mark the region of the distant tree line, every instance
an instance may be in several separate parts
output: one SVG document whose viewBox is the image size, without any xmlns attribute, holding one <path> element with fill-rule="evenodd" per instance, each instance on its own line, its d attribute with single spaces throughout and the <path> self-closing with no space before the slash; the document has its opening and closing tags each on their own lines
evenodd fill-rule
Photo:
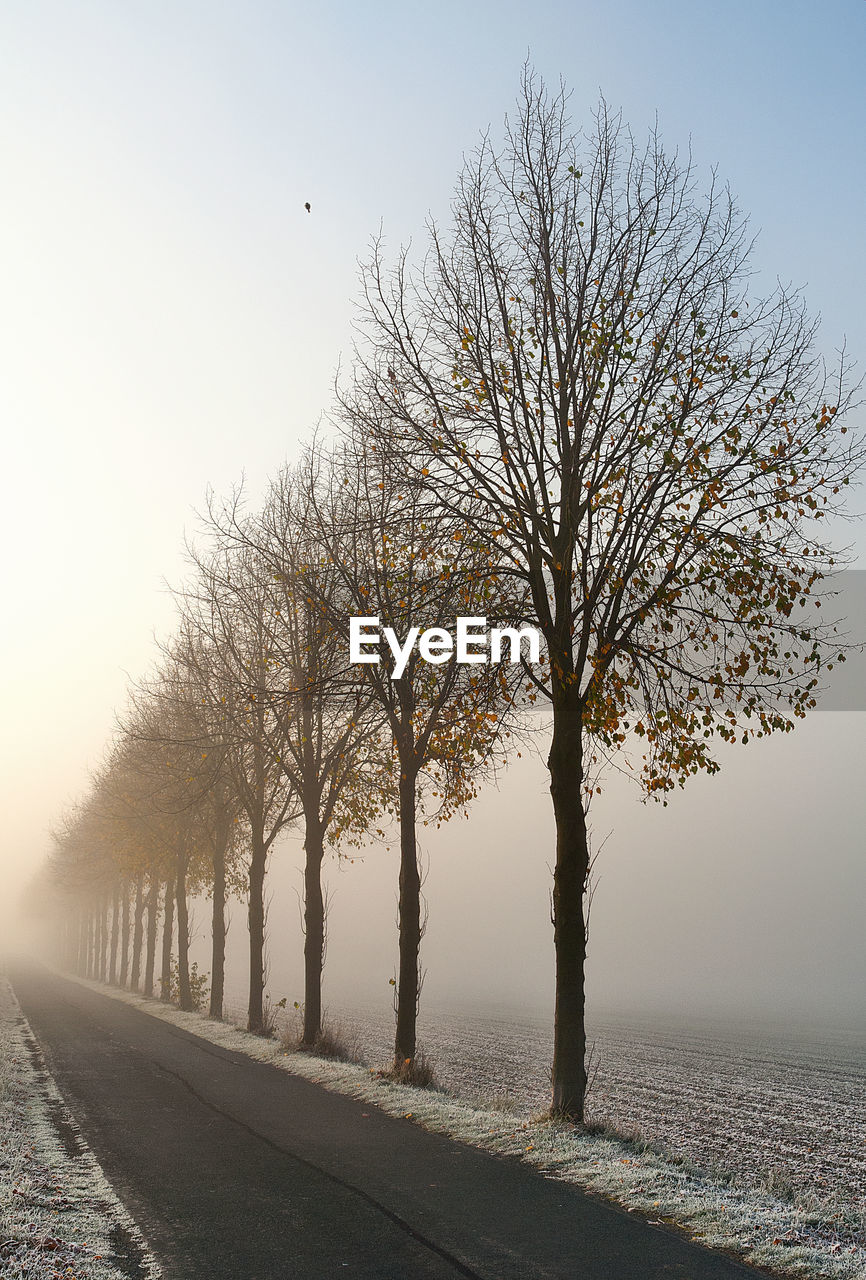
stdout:
<svg viewBox="0 0 866 1280">
<path fill-rule="evenodd" d="M 394 1073 L 414 1079 L 423 918 L 418 825 L 466 812 L 484 780 L 506 764 L 521 734 L 549 734 L 548 768 L 556 829 L 552 902 L 557 963 L 552 1112 L 580 1122 L 586 1089 L 584 1007 L 590 804 L 606 766 L 628 768 L 648 796 L 663 800 L 691 776 L 720 768 L 713 745 L 788 731 L 814 705 L 822 669 L 840 658 L 833 628 L 812 606 L 825 577 L 845 561 L 823 530 L 863 460 L 863 436 L 845 417 L 855 401 L 845 353 L 830 370 L 816 352 L 815 331 L 799 296 L 780 288 L 760 299 L 750 293 L 750 237 L 729 193 L 714 180 L 701 192 L 693 165 L 665 153 L 655 133 L 642 149 L 603 102 L 586 136 L 569 128 L 564 92 L 551 93 L 528 71 L 501 149 L 485 137 L 458 180 L 450 229 L 432 227 L 423 263 L 402 252 L 390 267 L 377 243 L 364 272 L 363 318 L 353 367 L 341 385 L 330 431 L 275 477 L 261 510 L 250 512 L 240 491 L 224 502 L 211 498 L 178 602 L 178 626 L 153 675 L 133 690 L 123 727 L 89 793 L 56 830 L 51 873 L 66 902 L 58 942 L 66 965 L 80 973 L 192 1007 L 197 993 L 189 964 L 189 896 L 206 893 L 212 904 L 209 1014 L 223 1016 L 227 896 L 246 900 L 249 932 L 248 1030 L 265 1032 L 265 883 L 269 852 L 287 827 L 304 834 L 303 1046 L 314 1048 L 321 1034 L 326 915 L 321 873 L 326 856 L 395 833 L 399 856 Z M 413 649 L 398 680 L 390 666 L 349 662 L 349 618 L 376 617 L 402 637 L 413 627 L 453 629 L 457 615 L 541 631 L 546 648 L 538 664 L 427 662 Z"/>
</svg>

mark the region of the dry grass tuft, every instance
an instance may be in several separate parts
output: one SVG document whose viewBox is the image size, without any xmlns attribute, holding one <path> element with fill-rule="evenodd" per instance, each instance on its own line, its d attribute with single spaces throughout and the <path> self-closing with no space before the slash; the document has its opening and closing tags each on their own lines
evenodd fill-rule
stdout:
<svg viewBox="0 0 866 1280">
<path fill-rule="evenodd" d="M 438 1089 L 434 1065 L 431 1059 L 422 1050 L 418 1050 L 414 1058 L 396 1062 L 392 1066 L 377 1073 L 382 1079 L 386 1079 L 399 1084 L 422 1088 Z"/>
<path fill-rule="evenodd" d="M 280 1037 L 282 1047 L 289 1052 L 301 1052 L 327 1059 L 362 1066 L 364 1061 L 359 1032 L 347 1030 L 341 1023 L 325 1020 L 313 1044 L 309 1045 L 303 1043 L 297 1020 L 287 1022 Z"/>
</svg>

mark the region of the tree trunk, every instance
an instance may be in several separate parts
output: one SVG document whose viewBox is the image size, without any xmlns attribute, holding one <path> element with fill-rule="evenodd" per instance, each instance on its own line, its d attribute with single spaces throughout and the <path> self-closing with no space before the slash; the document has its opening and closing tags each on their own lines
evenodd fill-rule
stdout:
<svg viewBox="0 0 866 1280">
<path fill-rule="evenodd" d="M 80 947 L 80 909 L 76 906 L 70 919 L 67 937 L 68 947 L 66 962 L 66 969 L 72 972 L 77 972 Z"/>
<path fill-rule="evenodd" d="M 403 770 L 399 787 L 400 860 L 398 914 L 399 928 L 399 971 L 397 985 L 397 1011 L 395 1045 L 395 1067 L 399 1069 L 414 1061 L 416 1050 L 416 1023 L 420 987 L 419 958 L 421 935 L 421 883 L 417 852 L 416 827 L 416 779 L 414 771 Z"/>
<path fill-rule="evenodd" d="M 82 908 L 79 917 L 79 933 L 77 967 L 77 972 L 82 976 L 86 976 L 87 968 L 87 944 L 88 914 L 86 909 Z"/>
<path fill-rule="evenodd" d="M 147 997 L 151 997 L 153 993 L 153 987 L 159 907 L 159 883 L 157 877 L 153 874 L 147 900 L 147 943 L 145 973 L 143 994 Z"/>
<path fill-rule="evenodd" d="M 264 1029 L 263 1004 L 264 980 L 264 884 L 267 856 L 263 835 L 260 828 L 253 831 L 251 857 L 249 871 L 249 893 L 248 920 L 250 940 L 250 961 L 248 1015 L 248 1030 L 261 1035 Z"/>
<path fill-rule="evenodd" d="M 324 854 L 323 833 L 316 803 L 315 817 L 311 814 L 306 820 L 305 839 L 304 905 L 305 944 L 304 949 L 305 971 L 304 1020 L 302 1043 L 308 1047 L 313 1047 L 321 1032 L 322 1012 L 321 986 L 324 957 L 325 927 L 324 900 L 321 881 L 321 871 Z"/>
<path fill-rule="evenodd" d="M 160 999 L 164 1002 L 171 1002 L 171 963 L 174 920 L 174 900 L 175 886 L 173 878 L 169 877 L 165 887 L 164 902 L 164 920 L 163 924 L 160 991 Z"/>
<path fill-rule="evenodd" d="M 212 886 L 212 957 L 209 1013 L 211 1017 L 221 1019 L 223 1014 L 226 926 L 225 921 L 226 885 L 226 852 L 230 830 L 228 817 L 218 822 L 212 856 L 213 875 Z"/>
<path fill-rule="evenodd" d="M 182 1010 L 192 1010 L 193 1006 L 189 975 L 189 922 L 186 892 L 186 866 L 182 861 L 178 866 L 176 884 L 176 894 L 178 937 L 178 984 L 179 1006 Z"/>
<path fill-rule="evenodd" d="M 91 906 L 88 910 L 87 948 L 86 975 L 88 979 L 92 979 L 94 975 L 95 937 L 95 933 L 96 919 L 94 910 Z"/>
<path fill-rule="evenodd" d="M 101 903 L 100 938 L 100 952 L 99 975 L 100 981 L 104 982 L 107 980 L 108 972 L 109 928 L 108 924 L 109 902 L 107 895 L 103 895 Z"/>
<path fill-rule="evenodd" d="M 125 880 L 122 886 L 122 915 L 121 938 L 121 961 L 119 979 L 119 984 L 122 988 L 127 986 L 129 952 L 130 918 L 130 897 L 128 884 Z"/>
<path fill-rule="evenodd" d="M 552 1086 L 552 1114 L 580 1123 L 584 1118 L 586 1083 L 585 1058 L 585 987 L 586 927 L 584 901 L 589 865 L 589 847 L 582 791 L 582 707 L 577 693 L 569 686 L 553 690 L 553 735 L 548 765 L 556 826 L 556 860 L 554 872 L 553 906 L 556 971 L 556 992 Z"/>
<path fill-rule="evenodd" d="M 117 977 L 117 964 L 119 933 L 119 887 L 115 883 L 112 902 L 112 916 L 108 981 L 112 985 L 116 985 Z"/>
<path fill-rule="evenodd" d="M 130 978 L 130 988 L 138 991 L 140 978 L 142 943 L 143 939 L 143 915 L 144 907 L 143 884 L 143 875 L 139 874 L 136 879 L 132 960 Z"/>
</svg>

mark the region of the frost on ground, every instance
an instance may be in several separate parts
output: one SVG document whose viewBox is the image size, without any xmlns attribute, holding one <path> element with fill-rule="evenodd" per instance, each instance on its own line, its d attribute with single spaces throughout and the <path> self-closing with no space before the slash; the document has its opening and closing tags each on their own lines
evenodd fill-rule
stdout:
<svg viewBox="0 0 866 1280">
<path fill-rule="evenodd" d="M 278 1041 L 259 1038 L 231 1025 L 85 980 L 75 980 L 224 1047 L 269 1063 L 331 1089 L 379 1106 L 386 1112 L 489 1151 L 520 1158 L 550 1177 L 575 1183 L 647 1215 L 651 1221 L 679 1225 L 708 1246 L 736 1251 L 748 1262 L 793 1275 L 848 1280 L 865 1280 L 866 1258 L 862 1221 L 847 1206 L 834 1210 L 825 1202 L 813 1202 L 806 1196 L 786 1198 L 727 1177 L 709 1174 L 686 1160 L 678 1160 L 647 1144 L 599 1134 L 589 1134 L 549 1120 L 529 1120 L 442 1092 L 397 1085 L 362 1067 L 286 1051 Z"/>
<path fill-rule="evenodd" d="M 824 1204 L 831 1219 L 843 1205 L 866 1221 L 866 1042 L 856 1031 L 834 1032 L 825 1027 L 800 1027 L 713 1018 L 633 1015 L 592 1020 L 589 1029 L 592 1086 L 588 1098 L 588 1118 L 755 1187 Z M 439 1080 L 451 1093 L 489 1104 L 494 1098 L 525 1119 L 549 1106 L 549 1071 L 554 1049 L 550 1020 L 514 1011 L 458 1010 L 426 1003 L 419 1019 L 419 1035 L 435 1063 Z M 386 1060 L 393 1041 L 393 1015 L 385 1007 L 334 1008 L 333 1015 L 371 1063 Z M 486 1097 L 477 1094 L 482 1081 Z"/>
<path fill-rule="evenodd" d="M 683 1018 L 633 1015 L 591 1023 L 589 1118 L 595 1128 L 611 1130 L 676 1162 L 714 1173 L 719 1180 L 768 1192 L 806 1208 L 829 1246 L 866 1243 L 866 1046 L 856 1031 L 832 1032 L 826 1028 L 757 1024 L 691 1016 Z M 524 1120 L 549 1106 L 549 1070 L 554 1048 L 550 1021 L 512 1011 L 438 1009 L 428 1001 L 419 1020 L 419 1033 L 436 1066 L 438 1080 L 449 1092 L 488 1107 L 493 1102 Z M 349 1037 L 360 1044 L 370 1062 L 386 1060 L 393 1040 L 393 1019 L 383 1008 L 334 1009 L 333 1014 Z"/>
<path fill-rule="evenodd" d="M 63 1102 L 42 1061 L 35 1041 L 6 978 L 0 975 L 0 1274 L 7 1280 L 156 1280 L 161 1274 L 134 1223 L 116 1197 L 64 1107 Z"/>
</svg>

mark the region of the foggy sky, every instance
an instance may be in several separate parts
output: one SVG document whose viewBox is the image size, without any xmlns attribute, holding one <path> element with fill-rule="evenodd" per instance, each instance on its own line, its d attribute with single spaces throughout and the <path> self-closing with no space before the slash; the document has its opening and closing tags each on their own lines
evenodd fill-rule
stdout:
<svg viewBox="0 0 866 1280">
<path fill-rule="evenodd" d="M 428 210 L 444 220 L 461 155 L 512 106 L 526 52 L 549 81 L 566 78 L 575 121 L 587 120 L 600 88 L 641 136 L 657 111 L 664 140 L 719 168 L 760 231 L 756 281 L 803 283 L 829 356 L 845 337 L 855 357 L 866 353 L 862 70 L 866 8 L 853 0 L 833 6 L 832 22 L 812 5 L 581 4 L 404 6 L 147 4 L 11 2 L 0 13 L 0 155 L 5 183 L 0 302 L 0 412 L 3 424 L 3 732 L 0 909 L 8 922 L 20 889 L 48 851 L 47 827 L 83 789 L 109 738 L 128 678 L 143 675 L 154 657 L 152 633 L 170 631 L 174 613 L 162 580 L 183 576 L 182 542 L 209 485 L 224 493 L 245 473 L 253 496 L 317 423 L 339 358 L 348 359 L 357 261 L 382 223 L 389 247 L 422 234 Z M 695 780 L 664 809 L 639 804 L 635 789 L 616 778 L 592 809 L 599 873 L 590 940 L 590 1006 L 775 1010 L 848 1022 L 864 1020 L 864 712 L 818 712 L 792 736 L 725 752 L 721 776 Z M 543 765 L 527 756 L 461 821 L 422 839 L 429 860 L 425 998 L 551 1005 L 553 958 L 548 899 L 553 829 Z M 333 890 L 325 995 L 385 998 L 395 958 L 395 852 L 378 848 L 330 878 Z M 271 859 L 271 986 L 276 998 L 300 992 L 299 842 L 292 839 Z M 230 980 L 242 983 L 243 914 L 233 913 Z M 866 548 L 862 521 L 840 530 L 840 539 Z"/>
</svg>

